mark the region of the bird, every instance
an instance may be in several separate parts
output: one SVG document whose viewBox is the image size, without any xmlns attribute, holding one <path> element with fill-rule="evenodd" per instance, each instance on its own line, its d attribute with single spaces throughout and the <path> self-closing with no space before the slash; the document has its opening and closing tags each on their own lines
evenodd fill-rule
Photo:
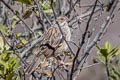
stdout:
<svg viewBox="0 0 120 80">
<path fill-rule="evenodd" d="M 31 65 L 30 63 L 26 69 L 25 68 L 25 73 L 30 74 L 32 74 L 35 70 L 40 64 L 40 59 L 41 59 L 40 57 L 42 54 L 47 58 L 53 57 L 58 58 L 56 57 L 64 51 L 68 49 L 68 46 L 66 42 L 64 41 L 67 40 L 65 41 L 70 41 L 71 37 L 71 33 L 70 29 L 68 25 L 68 18 L 66 17 L 60 16 L 56 19 L 56 23 L 57 22 L 59 23 L 57 24 L 58 23 L 54 24 L 49 28 L 48 29 L 43 38 L 43 41 L 40 43 L 42 43 L 39 50 L 38 54 L 35 55 L 33 59 Z M 63 38 L 64 35 L 65 39 L 65 40 Z M 61 27 L 61 32 L 60 30 Z"/>
</svg>

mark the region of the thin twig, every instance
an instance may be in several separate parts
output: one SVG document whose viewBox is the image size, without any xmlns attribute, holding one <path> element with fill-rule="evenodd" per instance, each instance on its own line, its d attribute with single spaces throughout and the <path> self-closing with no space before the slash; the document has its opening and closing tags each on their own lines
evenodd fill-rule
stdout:
<svg viewBox="0 0 120 80">
<path fill-rule="evenodd" d="M 94 13 L 95 8 L 98 0 L 96 0 L 95 3 L 94 7 L 93 8 L 92 12 L 87 23 L 85 31 L 83 35 L 82 34 L 82 39 L 80 45 L 80 46 L 77 51 L 75 58 L 74 58 L 72 67 L 71 71 L 70 80 L 72 80 L 72 78 L 74 70 L 75 65 L 77 64 L 76 61 L 78 57 L 80 51 L 85 41 L 85 39 L 89 26 L 89 24 L 91 20 Z"/>
<path fill-rule="evenodd" d="M 88 17 L 89 17 L 92 12 L 93 11 L 89 11 L 89 12 L 82 14 L 79 16 L 77 16 L 77 19 L 76 18 L 71 20 L 69 23 L 69 25 L 72 25 L 77 22 L 77 20 L 81 19 L 83 20 L 84 19 Z M 105 3 L 104 3 L 100 6 L 102 7 L 97 7 L 94 11 L 94 13 L 96 13 L 102 9 L 100 8 L 104 8 L 110 3 L 107 2 Z"/>
<path fill-rule="evenodd" d="M 70 14 L 74 8 L 75 6 L 79 1 L 80 0 L 76 0 L 76 1 L 73 5 L 73 7 L 70 3 L 70 8 L 68 12 L 65 14 L 66 16 L 69 15 L 70 15 Z"/>
<path fill-rule="evenodd" d="M 92 67 L 98 65 L 102 63 L 103 62 L 100 62 L 96 63 L 86 66 L 82 68 L 77 69 L 79 70 L 79 73 L 78 71 L 77 76 L 76 74 L 74 78 L 72 79 L 75 80 L 76 80 L 79 75 L 80 75 L 80 70 L 84 70 Z"/>
<path fill-rule="evenodd" d="M 8 46 L 12 47 L 9 43 L 5 36 L 1 30 L 0 28 L 0 33 L 3 38 L 5 42 L 5 44 L 6 42 Z"/>
<path fill-rule="evenodd" d="M 80 47 L 76 44 L 76 43 L 72 41 L 68 41 L 68 42 L 73 44 L 74 45 L 78 48 Z"/>
<path fill-rule="evenodd" d="M 42 14 L 43 15 L 44 15 L 48 21 L 48 22 L 51 26 L 51 23 L 47 17 L 44 13 L 42 9 L 41 8 L 40 4 L 39 4 L 38 0 L 34 0 L 34 1 L 37 5 L 39 11 L 39 15 L 40 19 L 41 22 L 40 22 L 44 28 L 44 29 L 46 33 L 47 29 L 44 22 Z"/>
<path fill-rule="evenodd" d="M 110 75 L 108 63 L 108 59 L 106 57 L 105 62 L 107 75 L 107 80 L 111 80 L 110 77 Z"/>
<path fill-rule="evenodd" d="M 29 46 L 23 51 L 22 51 L 21 55 L 22 59 L 26 53 L 31 49 L 35 46 L 33 45 L 37 45 L 36 44 L 41 42 L 43 39 L 43 37 L 40 37 L 40 38 L 33 40 Z"/>
<path fill-rule="evenodd" d="M 15 11 L 3 0 L 1 0 L 2 3 L 10 10 L 11 10 L 12 13 L 17 16 L 20 20 L 21 21 L 22 21 L 25 26 L 35 37 L 36 39 L 36 35 L 32 30 L 25 22 L 19 15 L 17 15 Z"/>
</svg>

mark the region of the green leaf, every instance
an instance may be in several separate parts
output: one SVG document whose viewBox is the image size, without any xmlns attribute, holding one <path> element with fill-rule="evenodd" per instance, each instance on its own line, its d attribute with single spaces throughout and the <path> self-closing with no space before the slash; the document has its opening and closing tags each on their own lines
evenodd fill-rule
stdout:
<svg viewBox="0 0 120 80">
<path fill-rule="evenodd" d="M 25 40 L 20 41 L 25 45 L 27 44 L 27 41 Z"/>
<path fill-rule="evenodd" d="M 33 1 L 31 0 L 15 0 L 17 1 L 27 5 L 32 5 Z"/>
<path fill-rule="evenodd" d="M 26 9 L 22 16 L 23 19 L 25 19 L 29 18 L 32 13 L 32 10 L 30 9 Z"/>
<path fill-rule="evenodd" d="M 114 79 L 115 80 L 119 80 L 117 75 L 113 73 L 109 75 L 111 76 L 110 77 Z"/>
<path fill-rule="evenodd" d="M 102 49 L 104 48 L 100 49 L 100 53 L 106 58 L 108 56 L 107 49 Z"/>
<path fill-rule="evenodd" d="M 1 60 L 6 61 L 4 62 L 8 61 L 9 57 L 10 54 L 8 53 L 3 53 L 1 56 Z"/>
<path fill-rule="evenodd" d="M 4 45 L 4 41 L 0 35 L 0 52 L 2 53 Z"/>
<path fill-rule="evenodd" d="M 52 4 L 48 1 L 46 2 L 45 0 L 42 4 L 43 10 L 46 10 L 51 8 L 50 4 Z"/>
<path fill-rule="evenodd" d="M 21 80 L 19 76 L 17 76 L 16 80 Z"/>
<path fill-rule="evenodd" d="M 104 48 L 101 48 L 97 45 L 96 47 L 98 48 L 100 60 L 103 60 L 101 61 L 105 63 L 106 58 L 109 62 L 114 56 L 116 56 L 120 53 L 120 49 L 118 49 L 118 46 L 113 48 L 111 48 L 111 45 L 108 41 L 107 43 L 106 41 L 105 46 Z"/>
<path fill-rule="evenodd" d="M 0 61 L 0 65 L 1 63 L 5 68 L 9 69 L 9 68 L 8 64 L 3 61 Z"/>
<path fill-rule="evenodd" d="M 111 55 L 118 47 L 119 46 L 117 46 L 113 48 L 112 48 L 110 52 Z"/>
<path fill-rule="evenodd" d="M 11 47 L 7 44 L 5 44 L 4 47 L 4 51 L 11 49 L 9 48 Z"/>
<path fill-rule="evenodd" d="M 14 72 L 15 71 L 20 67 L 20 60 L 17 58 L 16 58 L 14 67 L 13 68 Z"/>
<path fill-rule="evenodd" d="M 14 52 L 13 50 L 5 50 L 4 53 L 6 53 L 10 54 Z"/>
<path fill-rule="evenodd" d="M 12 71 L 13 69 L 14 64 L 15 66 L 15 62 L 13 61 L 15 61 L 13 57 L 10 57 L 9 61 L 8 62 L 9 67 Z"/>
<path fill-rule="evenodd" d="M 0 63 L 4 68 L 3 74 L 7 74 L 6 73 L 9 68 L 8 64 L 1 60 Z"/>
<path fill-rule="evenodd" d="M 54 6 L 56 6 L 56 0 L 54 0 Z"/>
<path fill-rule="evenodd" d="M 120 53 L 120 49 L 118 49 L 113 52 L 113 53 L 109 55 L 108 59 L 110 60 L 115 56 L 116 56 Z"/>
<path fill-rule="evenodd" d="M 16 33 L 16 38 L 20 38 L 22 35 L 22 33 L 18 33 L 17 35 Z"/>
<path fill-rule="evenodd" d="M 11 57 L 8 62 L 10 69 L 13 69 L 11 70 L 15 71 L 19 68 L 20 64 L 20 60 L 16 57 Z"/>
<path fill-rule="evenodd" d="M 105 49 L 107 49 L 107 52 L 108 54 L 111 50 L 111 44 L 108 42 L 106 42 L 105 45 Z"/>
<path fill-rule="evenodd" d="M 120 75 L 119 70 L 117 68 L 113 67 L 113 68 L 110 72 L 110 77 L 114 79 L 115 80 L 120 80 L 120 76 L 119 78 Z"/>
<path fill-rule="evenodd" d="M 101 61 L 102 62 L 105 64 L 106 60 L 104 55 L 103 57 L 103 55 L 99 53 L 100 54 L 98 54 Z"/>
<path fill-rule="evenodd" d="M 0 73 L 4 73 L 4 66 L 0 64 Z"/>
<path fill-rule="evenodd" d="M 13 16 L 13 20 L 18 21 L 19 21 L 19 18 L 17 16 Z"/>
<path fill-rule="evenodd" d="M 11 28 L 13 29 L 15 26 L 18 20 L 19 22 L 19 19 L 15 16 L 13 16 L 13 20 L 11 22 Z"/>
<path fill-rule="evenodd" d="M 49 1 L 45 1 L 41 4 L 44 11 L 45 10 L 51 9 L 51 2 Z M 56 6 L 56 0 L 54 0 L 53 5 Z"/>
<path fill-rule="evenodd" d="M 7 31 L 4 25 L 0 24 L 0 28 L 2 32 L 6 35 L 8 35 Z"/>
<path fill-rule="evenodd" d="M 46 9 L 48 10 L 43 10 L 45 14 L 46 13 L 52 13 L 54 11 L 51 9 Z"/>
<path fill-rule="evenodd" d="M 16 73 L 12 72 L 8 74 L 5 80 L 12 80 L 12 79 L 15 74 Z"/>
<path fill-rule="evenodd" d="M 38 32 L 38 33 L 40 36 L 43 35 L 41 31 Z"/>
</svg>

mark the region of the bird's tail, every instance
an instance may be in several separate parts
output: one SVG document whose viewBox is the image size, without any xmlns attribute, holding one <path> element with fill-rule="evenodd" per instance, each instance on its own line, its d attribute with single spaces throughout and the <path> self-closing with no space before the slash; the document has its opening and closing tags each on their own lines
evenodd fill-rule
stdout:
<svg viewBox="0 0 120 80">
<path fill-rule="evenodd" d="M 33 73 L 40 64 L 41 60 L 40 56 L 35 56 L 31 64 L 29 65 L 28 66 L 25 70 L 26 75 L 27 74 L 29 74 Z"/>
</svg>

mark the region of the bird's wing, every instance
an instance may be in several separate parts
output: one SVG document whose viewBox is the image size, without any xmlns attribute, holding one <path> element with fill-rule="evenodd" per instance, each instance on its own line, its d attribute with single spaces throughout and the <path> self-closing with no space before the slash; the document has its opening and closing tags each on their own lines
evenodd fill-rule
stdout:
<svg viewBox="0 0 120 80">
<path fill-rule="evenodd" d="M 54 48 L 55 48 L 60 45 L 61 45 L 62 41 L 63 43 L 62 35 L 58 27 L 53 27 L 49 28 L 44 38 L 45 43 L 49 44 L 50 45 Z"/>
</svg>

